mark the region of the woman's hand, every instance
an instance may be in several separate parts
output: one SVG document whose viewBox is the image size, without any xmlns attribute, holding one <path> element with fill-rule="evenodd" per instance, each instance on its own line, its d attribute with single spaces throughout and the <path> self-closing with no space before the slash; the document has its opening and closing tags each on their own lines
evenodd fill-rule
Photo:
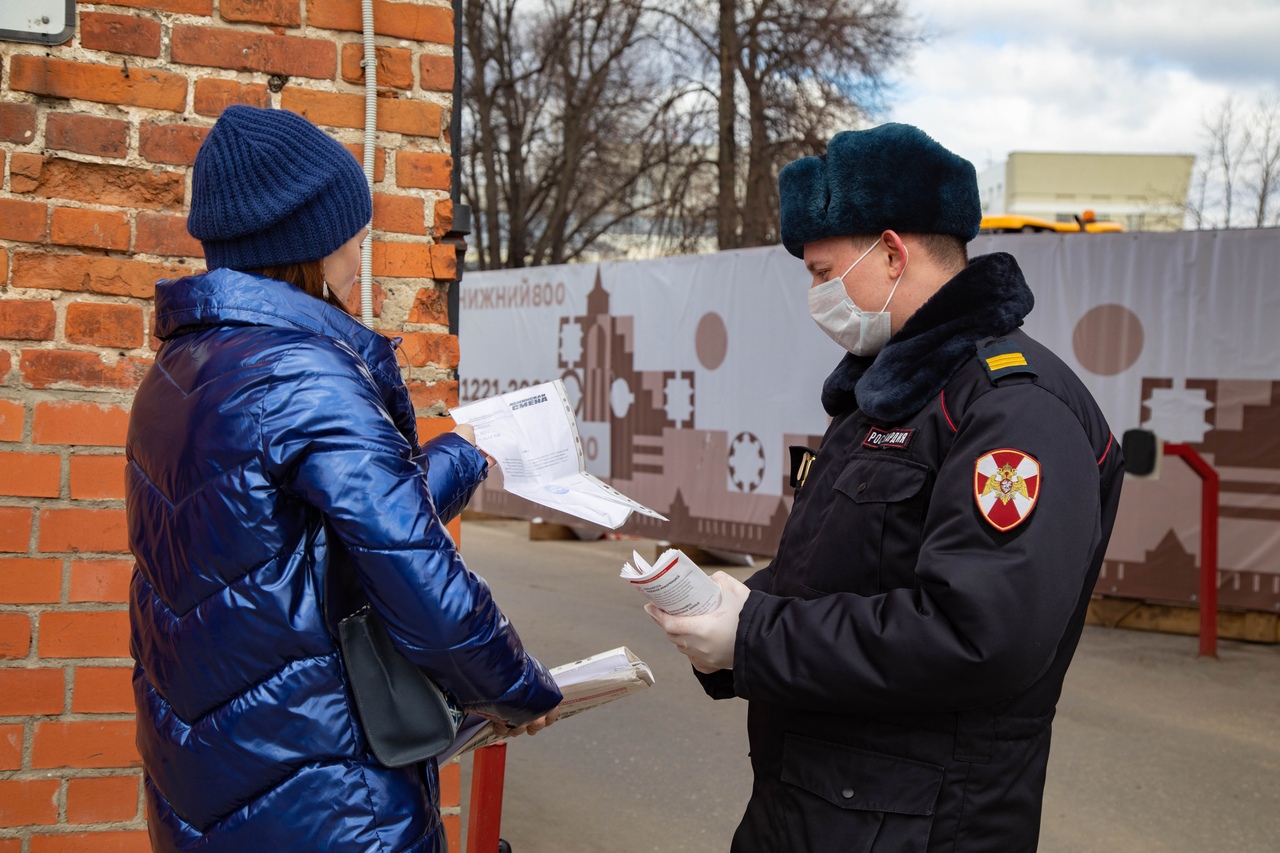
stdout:
<svg viewBox="0 0 1280 853">
<path fill-rule="evenodd" d="M 549 726 L 557 720 L 559 715 L 559 707 L 550 710 L 546 715 L 519 727 L 510 727 L 497 718 L 487 715 L 481 715 L 492 722 L 497 733 L 503 738 L 516 737 L 522 734 L 528 734 L 533 735 Z"/>
<path fill-rule="evenodd" d="M 495 463 L 495 459 L 477 446 L 474 428 L 469 424 L 459 424 L 451 431 L 466 440 L 480 451 L 484 455 L 487 465 L 491 468 Z"/>
</svg>

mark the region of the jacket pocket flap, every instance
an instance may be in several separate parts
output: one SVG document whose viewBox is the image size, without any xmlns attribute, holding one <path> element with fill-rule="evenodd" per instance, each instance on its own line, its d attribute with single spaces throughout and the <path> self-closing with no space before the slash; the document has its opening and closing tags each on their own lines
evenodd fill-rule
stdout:
<svg viewBox="0 0 1280 853">
<path fill-rule="evenodd" d="M 835 488 L 858 503 L 882 502 L 886 503 L 906 500 L 918 494 L 926 481 L 928 470 L 923 466 L 907 460 L 874 460 L 861 457 L 850 460 L 835 482 Z"/>
<path fill-rule="evenodd" d="M 932 815 L 944 774 L 944 767 L 913 760 L 787 734 L 784 746 L 781 777 L 783 781 L 808 791 L 842 808 L 923 816 Z"/>
</svg>

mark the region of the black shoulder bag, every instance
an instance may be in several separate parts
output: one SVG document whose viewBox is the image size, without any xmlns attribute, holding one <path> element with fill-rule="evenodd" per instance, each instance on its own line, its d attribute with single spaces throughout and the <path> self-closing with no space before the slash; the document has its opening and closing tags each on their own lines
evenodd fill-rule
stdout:
<svg viewBox="0 0 1280 853">
<path fill-rule="evenodd" d="M 374 757 L 386 767 L 398 767 L 427 760 L 445 751 L 453 742 L 463 715 L 447 698 L 442 691 L 420 668 L 397 651 L 380 619 L 366 606 L 339 622 L 339 641 L 344 665 L 354 698 L 360 723 Z"/>
</svg>

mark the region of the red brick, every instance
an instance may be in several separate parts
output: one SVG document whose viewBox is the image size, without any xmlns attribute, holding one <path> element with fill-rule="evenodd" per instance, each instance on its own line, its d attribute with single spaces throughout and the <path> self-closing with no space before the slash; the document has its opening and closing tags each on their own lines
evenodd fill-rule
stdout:
<svg viewBox="0 0 1280 853">
<path fill-rule="evenodd" d="M 134 305 L 113 303 L 73 302 L 67 306 L 65 328 L 66 340 L 71 343 L 128 349 L 143 346 L 143 315 L 141 307 Z"/>
<path fill-rule="evenodd" d="M 119 258 L 20 252 L 15 255 L 12 285 L 21 288 L 39 288 L 145 298 L 153 298 L 155 281 L 166 278 L 176 278 L 195 273 L 194 269 Z"/>
<path fill-rule="evenodd" d="M 433 224 L 433 235 L 438 243 L 453 227 L 453 208 L 451 199 L 436 200 L 434 209 Z"/>
<path fill-rule="evenodd" d="M 24 659 L 29 653 L 32 633 L 30 620 L 26 613 L 0 612 L 0 659 Z M 5 752 L 4 727 L 0 726 L 0 756 Z M 15 768 L 4 766 L 4 762 L 0 758 L 0 770 Z M 21 736 L 19 736 L 19 747 L 21 743 Z"/>
<path fill-rule="evenodd" d="M 72 560 L 71 565 L 69 601 L 74 603 L 85 602 L 120 603 L 128 601 L 128 595 L 133 565 L 130 560 Z"/>
<path fill-rule="evenodd" d="M 352 287 L 345 304 L 350 314 L 359 317 L 362 312 L 362 296 L 360 286 Z M 380 317 L 382 307 L 385 301 L 386 292 L 376 281 L 372 283 L 373 300 L 372 313 L 374 317 Z"/>
<path fill-rule="evenodd" d="M 31 853 L 151 853 L 152 849 L 150 843 L 148 833 L 144 831 L 108 831 L 100 832 L 41 834 L 32 834 L 30 849 Z"/>
<path fill-rule="evenodd" d="M 70 457 L 70 495 L 73 500 L 124 499 L 124 474 L 126 459 L 123 455 L 89 455 L 77 454 Z"/>
<path fill-rule="evenodd" d="M 59 158 L 43 158 L 40 164 L 30 160 L 21 161 L 21 174 L 15 174 L 10 183 L 18 181 L 21 188 L 14 186 L 14 192 L 29 192 L 44 197 L 54 197 L 126 208 L 137 208 L 182 210 L 185 181 L 183 174 L 178 172 L 75 161 Z M 31 155 L 15 155 L 14 166 L 19 166 L 18 157 Z"/>
<path fill-rule="evenodd" d="M 0 853 L 22 853 L 22 839 L 17 837 L 0 838 Z"/>
<path fill-rule="evenodd" d="M 36 403 L 33 421 L 33 441 L 37 444 L 58 444 L 86 446 L 124 447 L 130 413 L 122 407 L 70 401 Z"/>
<path fill-rule="evenodd" d="M 46 158 L 38 154 L 23 152 L 15 152 L 10 161 L 10 185 L 12 192 L 19 193 L 31 192 L 39 186 L 39 180 Z"/>
<path fill-rule="evenodd" d="M 372 272 L 374 276 L 423 278 L 431 278 L 431 268 L 430 245 L 423 243 L 395 242 L 396 243 L 374 241 L 372 248 Z"/>
<path fill-rule="evenodd" d="M 0 142 L 7 142 L 22 145 L 34 141 L 37 113 L 36 106 L 29 104 L 7 103 L 0 103 Z"/>
<path fill-rule="evenodd" d="M 413 404 L 416 409 L 426 408 L 441 405 L 449 409 L 458 407 L 458 385 L 456 380 L 450 380 L 433 383 L 413 382 L 406 383 Z"/>
<path fill-rule="evenodd" d="M 172 31 L 170 49 L 172 62 L 192 65 L 332 80 L 337 72 L 337 51 L 333 41 L 250 32 L 240 29 L 194 26 L 175 24 Z"/>
<path fill-rule="evenodd" d="M 0 507 L 0 551 L 11 552 L 27 552 L 29 548 L 31 529 L 34 518 L 33 510 L 28 507 Z"/>
<path fill-rule="evenodd" d="M 0 717 L 61 714 L 64 709 L 64 669 L 56 667 L 41 668 L 0 668 Z M 0 826 L 7 825 L 3 821 L 4 794 L 0 792 Z"/>
<path fill-rule="evenodd" d="M 217 116 L 229 105 L 240 104 L 264 108 L 269 106 L 268 92 L 265 84 L 240 84 L 234 81 L 215 78 L 203 78 L 196 81 L 194 95 L 194 111 L 200 115 Z"/>
<path fill-rule="evenodd" d="M 126 71 L 121 64 L 92 64 L 32 55 L 17 55 L 12 58 L 10 69 L 10 89 L 60 98 L 77 99 L 181 112 L 186 108 L 187 80 L 184 76 L 150 68 L 131 67 Z"/>
<path fill-rule="evenodd" d="M 110 0 L 111 6 L 138 8 L 148 11 L 164 11 L 192 15 L 211 16 L 213 11 L 213 0 Z"/>
<path fill-rule="evenodd" d="M 0 453 L 0 495 L 30 497 L 58 497 L 60 493 L 61 467 L 61 457 L 56 454 L 38 454 L 15 452 Z"/>
<path fill-rule="evenodd" d="M 152 360 L 132 357 L 120 357 L 113 363 L 105 362 L 99 353 L 76 351 L 52 350 L 22 350 L 21 368 L 23 384 L 37 389 L 78 387 L 82 388 L 131 390 L 136 389 Z"/>
<path fill-rule="evenodd" d="M 135 709 L 132 687 L 132 667 L 85 667 L 76 668 L 71 711 L 75 713 L 133 713 Z"/>
<path fill-rule="evenodd" d="M 442 816 L 441 820 L 447 842 L 447 850 L 462 850 L 462 839 L 461 815 L 448 815 Z"/>
<path fill-rule="evenodd" d="M 46 203 L 12 199 L 0 199 L 0 239 L 37 243 L 47 241 L 48 233 L 46 222 L 49 208 Z"/>
<path fill-rule="evenodd" d="M 0 338 L 11 340 L 52 340 L 54 336 L 56 317 L 56 312 L 51 302 L 47 300 L 15 300 L 0 300 Z"/>
<path fill-rule="evenodd" d="M 223 21 L 248 22 L 295 28 L 301 25 L 300 3 L 296 0 L 220 0 L 219 13 Z"/>
<path fill-rule="evenodd" d="M 402 332 L 400 350 L 407 359 L 410 366 L 421 367 L 431 364 L 445 368 L 452 368 L 457 366 L 459 354 L 458 341 L 455 335 L 422 332 Z"/>
<path fill-rule="evenodd" d="M 374 183 L 380 183 L 384 178 L 385 174 L 386 154 L 385 149 L 379 147 L 375 148 L 374 161 Z M 349 150 L 363 169 L 364 160 L 363 157 L 363 144 L 355 143 L 357 144 L 343 144 Z"/>
<path fill-rule="evenodd" d="M 449 155 L 436 153 L 408 151 L 402 150 L 396 154 L 396 181 L 398 187 L 440 190 L 449 190 L 453 165 L 452 159 Z"/>
<path fill-rule="evenodd" d="M 8 400 L 0 400 L 0 441 L 11 442 L 21 441 L 23 432 L 25 415 L 25 406 L 20 402 Z"/>
<path fill-rule="evenodd" d="M 80 45 L 85 48 L 153 58 L 159 57 L 161 49 L 161 27 L 159 21 L 137 15 L 126 15 L 90 12 L 80 12 Z"/>
<path fill-rule="evenodd" d="M 66 814 L 67 823 L 74 824 L 104 823 L 129 821 L 138 816 L 138 800 L 139 776 L 106 776 L 102 777 L 74 778 L 68 780 Z"/>
<path fill-rule="evenodd" d="M 193 165 L 197 154 L 210 128 L 183 124 L 162 124 L 154 122 L 144 122 L 140 126 L 139 154 L 150 162 L 177 165 Z M 198 81 L 196 103 L 200 103 L 201 82 L 220 82 L 218 81 Z"/>
<path fill-rule="evenodd" d="M 454 37 L 453 28 L 453 10 L 447 5 L 419 5 L 408 2 L 387 2 L 383 0 L 373 0 L 375 33 L 412 40 L 452 45 Z M 361 0 L 306 0 L 308 26 L 357 32 L 362 31 Z"/>
<path fill-rule="evenodd" d="M 420 58 L 420 88 L 425 91 L 452 92 L 455 76 L 455 64 L 452 56 L 431 54 L 422 54 Z"/>
<path fill-rule="evenodd" d="M 186 217 L 140 212 L 137 217 L 134 252 L 170 256 L 203 257 L 203 250 L 200 242 L 191 236 L 186 229 Z"/>
<path fill-rule="evenodd" d="M 400 196 L 377 193 L 373 194 L 373 227 L 378 230 L 420 235 L 426 235 L 425 214 L 425 206 L 422 198 L 414 196 Z"/>
<path fill-rule="evenodd" d="M 428 288 L 423 288 L 418 291 L 406 322 L 413 323 L 448 325 L 447 297 L 444 291 Z"/>
<path fill-rule="evenodd" d="M 435 244 L 431 246 L 432 277 L 438 280 L 452 280 L 456 278 L 457 262 L 457 250 L 454 245 L 444 244 Z"/>
<path fill-rule="evenodd" d="M 0 248 L 0 283 L 4 283 L 8 281 L 9 258 L 7 249 Z"/>
<path fill-rule="evenodd" d="M 412 59 L 411 51 L 403 48 L 383 47 L 374 47 L 377 64 L 377 86 L 407 89 L 413 88 Z M 341 55 L 341 75 L 347 82 L 364 85 L 365 81 L 364 69 L 361 64 L 364 58 L 364 48 L 362 43 L 352 42 L 343 45 Z"/>
<path fill-rule="evenodd" d="M 57 797 L 61 781 L 53 779 L 16 780 L 0 780 L 0 827 L 11 827 L 56 824 L 58 817 Z M 5 672 L 0 672 L 1 679 Z"/>
<path fill-rule="evenodd" d="M 129 654 L 129 631 L 128 612 L 116 611 L 72 612 L 50 611 L 40 614 L 37 654 L 43 658 L 127 658 Z"/>
<path fill-rule="evenodd" d="M 0 725 L 0 770 L 16 770 L 21 768 L 24 733 L 24 726 L 20 723 L 16 724 Z M 4 647 L 0 644 L 0 657 Z M 1 621 L 6 614 L 0 614 Z"/>
<path fill-rule="evenodd" d="M 0 604 L 58 603 L 61 599 L 62 563 L 61 559 L 0 558 Z M 4 692 L 0 691 L 0 700 Z"/>
<path fill-rule="evenodd" d="M 88 768 L 110 768 L 136 766 L 140 764 L 135 744 L 135 724 L 134 720 L 116 721 L 44 721 L 36 722 L 33 741 L 32 768 L 37 769 L 65 767 Z M 100 853 L 104 848 L 93 848 Z"/>
<path fill-rule="evenodd" d="M 57 244 L 118 251 L 127 251 L 130 243 L 131 229 L 127 214 L 121 212 L 103 211 L 77 208 L 55 207 L 51 217 L 51 242 Z"/>
<path fill-rule="evenodd" d="M 315 124 L 334 127 L 364 128 L 364 99 L 361 95 L 324 92 L 287 86 L 282 90 L 281 107 L 304 115 Z M 437 138 L 440 134 L 442 111 L 440 105 L 423 101 L 380 97 L 378 104 L 377 130 Z"/>
<path fill-rule="evenodd" d="M 45 148 L 65 150 L 83 154 L 120 158 L 126 156 L 128 148 L 128 122 L 80 114 L 54 112 L 47 115 Z"/>
<path fill-rule="evenodd" d="M 40 530 L 38 538 L 38 550 L 45 553 L 68 552 L 128 552 L 125 512 L 121 509 L 66 508 L 62 509 L 42 509 L 40 516 Z"/>
</svg>

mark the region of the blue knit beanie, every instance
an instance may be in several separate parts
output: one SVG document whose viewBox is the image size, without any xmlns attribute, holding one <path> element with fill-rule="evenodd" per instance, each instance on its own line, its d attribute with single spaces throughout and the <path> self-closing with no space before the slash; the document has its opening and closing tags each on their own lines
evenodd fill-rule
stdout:
<svg viewBox="0 0 1280 853">
<path fill-rule="evenodd" d="M 949 234 L 967 243 L 977 235 L 983 213 L 973 164 L 946 149 L 918 128 L 906 124 L 892 123 L 865 130 L 840 132 L 831 139 L 824 155 L 804 157 L 787 165 L 779 173 L 781 239 L 790 254 L 803 258 L 803 244 L 834 236 L 878 234 L 887 229 L 908 233 Z"/>
<path fill-rule="evenodd" d="M 370 191 L 361 167 L 346 149 L 306 119 L 290 111 L 234 105 L 224 110 L 201 146 L 194 164 L 191 207 L 187 222 L 188 232 L 202 243 L 208 268 L 251 269 L 316 260 L 328 256 L 370 223 L 372 212 Z"/>
</svg>

